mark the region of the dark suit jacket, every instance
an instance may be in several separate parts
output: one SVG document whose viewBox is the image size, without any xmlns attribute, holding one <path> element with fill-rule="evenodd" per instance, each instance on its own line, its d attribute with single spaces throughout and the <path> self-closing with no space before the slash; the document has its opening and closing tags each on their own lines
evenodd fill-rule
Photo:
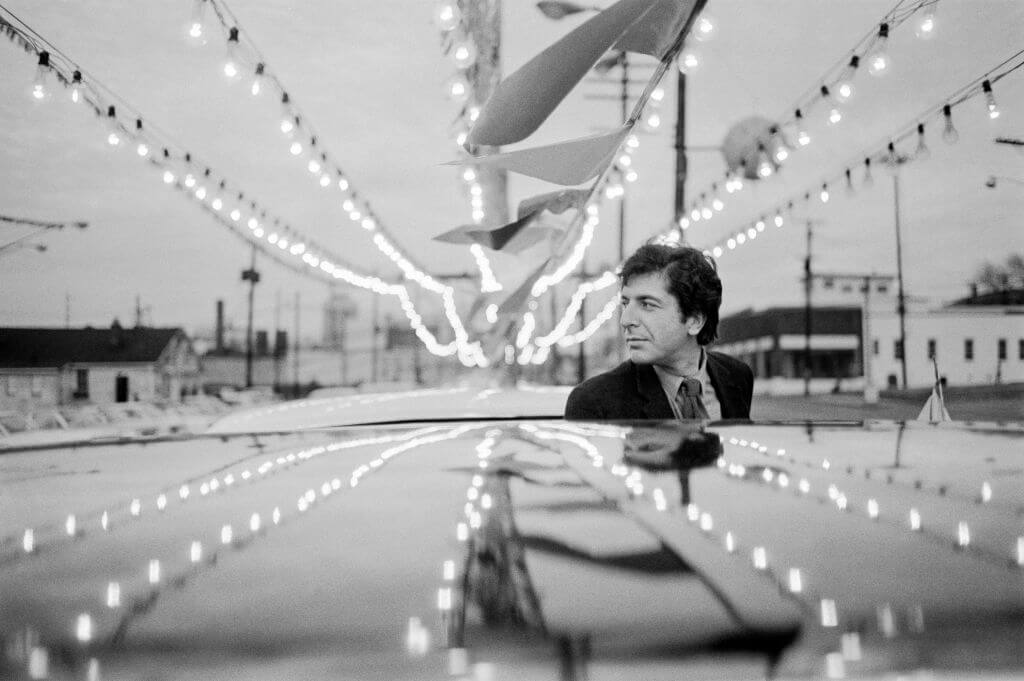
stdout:
<svg viewBox="0 0 1024 681">
<path fill-rule="evenodd" d="M 598 420 L 675 419 L 674 414 L 656 373 L 651 365 L 640 365 L 628 360 L 614 369 L 586 380 L 577 386 L 569 395 L 565 410 L 565 418 L 572 420 Z M 753 373 L 746 364 L 722 353 L 707 351 L 707 372 L 720 404 L 723 419 L 749 419 L 753 382 Z"/>
</svg>

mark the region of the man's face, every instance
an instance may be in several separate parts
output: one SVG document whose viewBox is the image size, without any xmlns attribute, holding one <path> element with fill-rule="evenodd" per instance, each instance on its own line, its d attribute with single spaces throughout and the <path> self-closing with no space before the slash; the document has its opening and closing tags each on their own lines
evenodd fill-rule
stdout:
<svg viewBox="0 0 1024 681">
<path fill-rule="evenodd" d="M 672 367 L 682 360 L 692 357 L 692 353 L 700 348 L 695 338 L 703 324 L 701 319 L 692 317 L 685 320 L 674 296 L 668 291 L 666 278 L 661 271 L 633 276 L 621 290 L 621 316 L 620 321 L 629 357 L 635 363 Z"/>
</svg>

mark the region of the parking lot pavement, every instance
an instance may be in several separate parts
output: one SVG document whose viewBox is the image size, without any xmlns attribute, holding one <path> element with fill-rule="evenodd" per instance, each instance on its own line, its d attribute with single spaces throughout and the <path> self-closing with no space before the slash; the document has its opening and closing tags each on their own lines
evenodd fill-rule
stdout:
<svg viewBox="0 0 1024 681">
<path fill-rule="evenodd" d="M 889 419 L 903 420 L 916 419 L 927 397 L 881 398 L 877 404 L 865 404 L 860 394 L 830 394 L 826 395 L 798 396 L 754 396 L 751 413 L 754 420 L 820 420 L 824 419 L 853 420 Z M 981 396 L 960 394 L 954 391 L 946 399 L 946 406 L 953 420 L 1000 421 L 1024 421 L 1024 403 L 1019 394 Z"/>
</svg>

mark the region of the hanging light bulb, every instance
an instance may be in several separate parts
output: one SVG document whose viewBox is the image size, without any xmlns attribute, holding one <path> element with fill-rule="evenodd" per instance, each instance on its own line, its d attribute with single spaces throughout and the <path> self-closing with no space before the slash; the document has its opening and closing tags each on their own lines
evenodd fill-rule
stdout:
<svg viewBox="0 0 1024 681">
<path fill-rule="evenodd" d="M 878 35 L 874 46 L 868 58 L 868 65 L 869 73 L 874 76 L 881 76 L 887 73 L 891 65 L 891 61 L 887 51 L 889 31 L 889 23 L 882 23 L 879 27 Z"/>
<path fill-rule="evenodd" d="M 699 41 L 707 41 L 713 39 L 717 31 L 717 22 L 711 17 L 705 14 L 701 14 L 696 21 L 693 31 L 694 37 Z"/>
<path fill-rule="evenodd" d="M 72 102 L 77 104 L 82 100 L 83 96 L 82 74 L 78 69 L 73 72 L 70 90 L 70 97 Z"/>
<path fill-rule="evenodd" d="M 776 147 L 773 156 L 776 163 L 780 164 L 787 160 L 789 156 L 788 150 L 785 144 L 781 140 Z"/>
<path fill-rule="evenodd" d="M 833 126 L 839 123 L 842 119 L 842 113 L 836 104 L 827 85 L 822 85 L 820 89 L 820 94 L 822 99 L 829 107 L 829 111 L 827 117 L 828 124 Z"/>
<path fill-rule="evenodd" d="M 993 93 L 990 80 L 985 79 L 982 84 L 982 88 L 985 95 L 989 118 L 994 120 L 999 117 L 1000 113 Z"/>
<path fill-rule="evenodd" d="M 462 102 L 467 99 L 469 91 L 469 84 L 461 74 L 457 74 L 448 79 L 445 85 L 445 91 L 447 96 L 451 99 L 457 102 Z"/>
<path fill-rule="evenodd" d="M 763 179 L 772 175 L 774 171 L 771 161 L 763 146 L 764 145 L 759 145 L 759 151 L 757 171 L 758 176 Z"/>
<path fill-rule="evenodd" d="M 205 4 L 206 0 L 194 0 L 190 21 L 187 26 L 186 31 L 187 37 L 191 43 L 198 45 L 202 45 L 206 43 L 206 39 L 203 17 Z"/>
<path fill-rule="evenodd" d="M 859 56 L 853 55 L 839 80 L 835 83 L 834 88 L 836 99 L 841 102 L 845 102 L 852 98 L 855 93 L 855 89 L 853 83 L 853 79 L 859 64 Z"/>
<path fill-rule="evenodd" d="M 647 115 L 644 121 L 645 128 L 651 131 L 657 130 L 661 124 L 661 119 L 660 115 L 656 112 L 652 112 Z"/>
<path fill-rule="evenodd" d="M 253 78 L 250 87 L 250 94 L 255 97 L 260 95 L 263 88 L 263 84 L 265 68 L 265 64 L 261 62 L 256 65 Z"/>
<path fill-rule="evenodd" d="M 452 30 L 460 23 L 461 19 L 460 12 L 452 1 L 448 0 L 442 0 L 435 5 L 434 14 L 434 19 L 435 23 L 440 30 L 444 32 L 448 32 Z"/>
<path fill-rule="evenodd" d="M 864 160 L 864 169 L 863 184 L 865 187 L 869 187 L 873 185 L 873 178 L 871 170 L 871 160 L 868 156 Z"/>
<path fill-rule="evenodd" d="M 852 173 L 849 167 L 844 171 L 846 191 L 848 195 L 852 195 L 854 192 L 854 188 L 852 178 Z"/>
<path fill-rule="evenodd" d="M 110 105 L 107 111 L 107 124 L 108 130 L 107 143 L 113 147 L 117 147 L 121 141 L 121 132 L 118 124 L 115 107 L 116 106 Z"/>
<path fill-rule="evenodd" d="M 948 144 L 955 144 L 959 139 L 959 134 L 953 123 L 951 111 L 951 105 L 947 103 L 943 107 L 944 126 L 942 134 L 943 140 Z"/>
<path fill-rule="evenodd" d="M 794 115 L 797 141 L 800 146 L 805 146 L 810 143 L 811 139 L 806 129 L 802 111 L 797 108 Z"/>
<path fill-rule="evenodd" d="M 918 123 L 917 128 L 918 142 L 914 154 L 914 158 L 917 160 L 926 160 L 930 158 L 930 151 L 926 144 L 924 123 Z"/>
<path fill-rule="evenodd" d="M 827 184 L 823 184 L 819 196 L 820 199 L 823 204 L 828 202 L 830 198 L 830 193 L 829 193 Z"/>
<path fill-rule="evenodd" d="M 229 34 L 227 42 L 227 54 L 222 69 L 224 75 L 229 81 L 234 82 L 240 77 L 240 70 L 237 55 L 239 44 L 239 32 L 237 27 L 233 27 L 229 29 Z"/>
<path fill-rule="evenodd" d="M 699 67 L 700 63 L 700 59 L 698 54 L 693 48 L 684 48 L 680 54 L 678 61 L 678 67 L 680 71 L 685 74 L 691 73 Z"/>
<path fill-rule="evenodd" d="M 452 56 L 456 66 L 460 69 L 467 69 L 475 63 L 477 56 L 477 50 L 472 40 L 468 39 L 467 40 L 457 43 L 452 50 Z"/>
<path fill-rule="evenodd" d="M 142 138 L 143 132 L 143 124 L 141 119 L 136 119 L 135 128 L 135 136 L 138 141 L 136 149 L 138 156 L 143 157 L 147 157 L 149 154 L 149 147 Z"/>
<path fill-rule="evenodd" d="M 283 111 L 281 120 L 279 125 L 281 132 L 290 138 L 293 136 L 299 120 L 292 112 L 290 105 L 290 99 L 288 93 L 286 92 L 282 94 L 281 102 Z"/>
<path fill-rule="evenodd" d="M 51 95 L 51 91 L 48 84 L 50 67 L 49 53 L 46 51 L 41 51 L 38 56 L 38 61 L 35 76 L 31 88 L 31 95 L 34 101 L 39 102 L 49 99 Z"/>
<path fill-rule="evenodd" d="M 928 40 L 934 36 L 936 28 L 936 20 L 933 6 L 922 14 L 915 26 L 915 35 L 922 40 Z"/>
</svg>

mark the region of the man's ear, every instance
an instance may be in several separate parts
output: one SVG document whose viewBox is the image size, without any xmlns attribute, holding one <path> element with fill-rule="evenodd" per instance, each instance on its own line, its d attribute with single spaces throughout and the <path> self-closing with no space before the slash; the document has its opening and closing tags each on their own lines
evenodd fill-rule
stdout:
<svg viewBox="0 0 1024 681">
<path fill-rule="evenodd" d="M 686 318 L 684 322 L 688 334 L 692 336 L 697 336 L 703 328 L 707 318 L 701 313 L 698 313 Z"/>
</svg>

